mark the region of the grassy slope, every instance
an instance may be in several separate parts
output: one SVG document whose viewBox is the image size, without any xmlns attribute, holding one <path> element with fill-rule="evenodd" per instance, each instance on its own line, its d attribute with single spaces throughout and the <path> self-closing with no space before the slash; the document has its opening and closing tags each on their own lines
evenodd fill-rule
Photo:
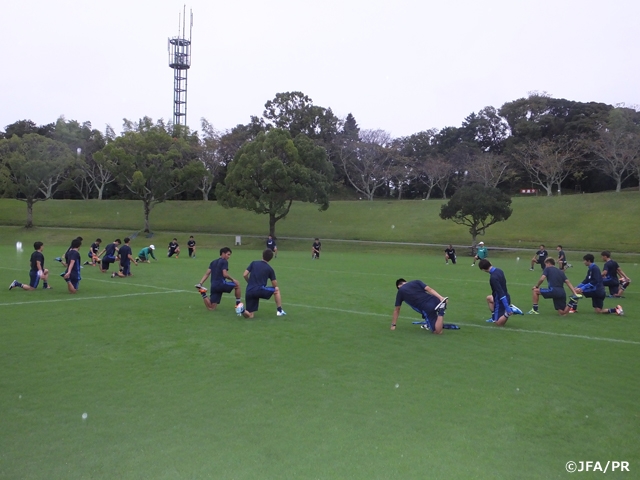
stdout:
<svg viewBox="0 0 640 480">
<path fill-rule="evenodd" d="M 533 248 L 542 242 L 552 249 L 560 242 L 568 250 L 598 250 L 607 248 L 620 252 L 640 252 L 640 194 L 636 192 L 622 192 L 563 196 L 559 197 L 530 197 L 513 199 L 514 215 L 506 222 L 490 227 L 483 240 L 490 246 Z M 439 219 L 438 215 L 442 200 L 424 201 L 334 201 L 326 212 L 319 212 L 313 205 L 296 203 L 287 218 L 277 224 L 277 237 L 302 237 L 306 238 L 372 240 L 466 245 L 470 244 L 470 237 L 465 227 Z M 156 231 L 221 234 L 266 235 L 268 224 L 267 217 L 235 209 L 226 211 L 214 202 L 168 202 L 156 206 L 151 215 L 152 229 Z M 61 201 L 38 202 L 34 209 L 34 224 L 43 227 L 68 227 L 90 229 L 114 229 L 129 233 L 142 229 L 142 204 L 134 201 Z M 23 203 L 13 200 L 0 200 L 0 225 L 24 225 L 26 209 Z"/>
</svg>

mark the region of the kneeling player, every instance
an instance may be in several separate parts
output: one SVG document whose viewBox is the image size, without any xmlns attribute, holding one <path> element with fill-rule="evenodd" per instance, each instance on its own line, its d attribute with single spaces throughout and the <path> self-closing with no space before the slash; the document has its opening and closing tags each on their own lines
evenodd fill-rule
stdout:
<svg viewBox="0 0 640 480">
<path fill-rule="evenodd" d="M 220 257 L 211 262 L 207 271 L 199 283 L 195 285 L 202 297 L 205 305 L 208 310 L 215 310 L 222 299 L 222 294 L 235 291 L 236 305 L 241 304 L 241 289 L 239 283 L 229 275 L 228 270 L 229 266 L 228 261 L 233 251 L 228 247 L 224 247 L 220 249 Z M 207 298 L 207 289 L 201 285 L 211 276 L 211 287 L 210 298 Z"/>
<path fill-rule="evenodd" d="M 445 264 L 448 264 L 450 260 L 452 264 L 456 264 L 456 254 L 455 250 L 451 244 L 444 250 L 445 254 Z"/>
<path fill-rule="evenodd" d="M 545 268 L 538 282 L 533 288 L 533 293 L 532 298 L 533 304 L 532 309 L 527 313 L 532 314 L 539 314 L 538 309 L 539 296 L 541 296 L 546 299 L 553 299 L 554 307 L 560 315 L 567 315 L 570 311 L 570 306 L 567 305 L 566 298 L 566 293 L 564 289 L 564 283 L 568 286 L 573 294 L 573 298 L 576 300 L 582 295 L 578 295 L 575 289 L 562 270 L 555 267 L 555 261 L 552 257 L 545 260 Z M 538 288 L 546 280 L 548 283 L 548 288 Z"/>
<path fill-rule="evenodd" d="M 107 245 L 103 251 L 98 254 L 98 256 L 104 253 L 101 264 L 101 272 L 106 273 L 109 269 L 110 263 L 115 263 L 121 241 L 120 239 L 116 239 L 115 241 Z"/>
<path fill-rule="evenodd" d="M 400 313 L 402 302 L 406 302 L 410 307 L 422 315 L 422 319 L 426 322 L 421 326 L 435 334 L 441 334 L 444 327 L 443 321 L 448 297 L 443 297 L 436 291 L 419 280 L 407 281 L 400 277 L 396 282 L 397 293 L 391 326 L 391 330 L 395 330 L 398 318 Z"/>
<path fill-rule="evenodd" d="M 78 291 L 81 278 L 80 272 L 81 264 L 81 258 L 78 251 L 82 244 L 81 240 L 76 239 L 72 241 L 71 246 L 66 255 L 67 271 L 62 275 L 66 282 L 67 282 L 69 293 L 74 294 Z"/>
<path fill-rule="evenodd" d="M 595 257 L 591 254 L 586 254 L 583 258 L 583 262 L 588 269 L 587 275 L 581 284 L 574 289 L 578 294 L 582 294 L 586 297 L 592 299 L 592 305 L 596 313 L 611 314 L 623 315 L 624 313 L 621 305 L 617 305 L 617 307 L 608 309 L 604 308 L 604 300 L 606 297 L 606 292 L 603 284 L 601 272 L 598 266 L 594 263 Z M 571 309 L 570 313 L 577 313 L 577 302 L 570 302 Z"/>
<path fill-rule="evenodd" d="M 274 251 L 270 249 L 263 250 L 262 261 L 254 261 L 248 266 L 243 275 L 248 284 L 246 292 L 246 307 L 244 311 L 240 308 L 235 310 L 238 314 L 242 314 L 246 318 L 253 318 L 256 311 L 258 311 L 260 299 L 270 299 L 273 295 L 277 308 L 277 316 L 283 316 L 287 314 L 282 308 L 281 296 L 279 287 L 278 287 L 275 273 L 269 263 L 274 256 Z M 271 282 L 271 287 L 266 286 L 269 279 Z"/>
<path fill-rule="evenodd" d="M 20 288 L 27 291 L 32 291 L 36 290 L 39 284 L 40 280 L 43 280 L 43 289 L 48 289 L 52 288 L 48 284 L 48 269 L 44 269 L 44 256 L 42 252 L 43 250 L 43 242 L 38 241 L 34 243 L 34 251 L 31 256 L 30 261 L 30 273 L 29 271 L 30 281 L 28 285 L 27 285 L 14 280 L 9 287 L 9 291 L 15 288 Z"/>
<path fill-rule="evenodd" d="M 177 238 L 174 238 L 172 242 L 169 243 L 168 248 L 168 252 L 167 256 L 170 258 L 171 257 L 175 254 L 175 258 L 179 258 L 180 249 L 177 240 Z"/>
</svg>

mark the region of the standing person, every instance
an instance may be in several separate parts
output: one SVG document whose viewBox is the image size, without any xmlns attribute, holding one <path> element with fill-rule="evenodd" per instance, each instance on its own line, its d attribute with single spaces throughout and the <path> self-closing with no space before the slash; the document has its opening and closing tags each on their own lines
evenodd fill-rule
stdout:
<svg viewBox="0 0 640 480">
<path fill-rule="evenodd" d="M 211 264 L 199 283 L 195 285 L 202 297 L 205 305 L 208 310 L 215 310 L 221 300 L 223 293 L 228 293 L 235 291 L 236 307 L 241 303 L 241 288 L 238 282 L 229 275 L 228 270 L 229 268 L 228 261 L 233 251 L 228 247 L 224 247 L 220 249 L 220 257 L 210 263 Z M 207 289 L 201 285 L 211 276 L 211 289 L 210 298 L 207 298 Z"/>
<path fill-rule="evenodd" d="M 445 264 L 449 265 L 449 261 L 450 259 L 452 264 L 456 264 L 456 254 L 455 250 L 451 244 L 444 250 L 445 254 Z"/>
<path fill-rule="evenodd" d="M 606 292 L 603 283 L 601 271 L 598 266 L 594 263 L 595 259 L 594 255 L 590 254 L 586 254 L 583 258 L 584 264 L 588 268 L 586 277 L 575 289 L 576 293 L 592 299 L 592 305 L 596 313 L 611 314 L 623 315 L 624 311 L 620 305 L 615 308 L 604 309 L 604 300 L 606 296 Z M 570 313 L 577 313 L 577 301 L 570 302 L 571 309 Z"/>
<path fill-rule="evenodd" d="M 566 255 L 561 244 L 556 247 L 556 249 L 558 252 L 558 268 L 561 270 L 566 270 L 566 269 L 571 267 L 571 265 L 567 263 Z"/>
<path fill-rule="evenodd" d="M 272 250 L 274 254 L 275 258 L 277 258 L 277 247 L 276 242 L 272 235 L 268 235 L 268 237 L 266 241 L 266 248 Z"/>
<path fill-rule="evenodd" d="M 425 324 L 421 326 L 434 334 L 441 334 L 444 327 L 443 320 L 445 313 L 448 297 L 444 297 L 420 280 L 407 281 L 401 278 L 396 281 L 397 292 L 390 330 L 395 330 L 400 312 L 402 303 L 405 302 L 413 309 L 421 314 Z"/>
<path fill-rule="evenodd" d="M 78 251 L 82 244 L 81 240 L 77 239 L 74 239 L 71 244 L 71 249 L 66 253 L 67 267 L 66 273 L 61 274 L 67 283 L 69 293 L 74 294 L 78 291 L 81 278 L 80 272 L 81 264 L 81 259 L 79 251 Z"/>
<path fill-rule="evenodd" d="M 177 238 L 175 238 L 169 243 L 168 247 L 168 251 L 167 255 L 170 259 L 175 253 L 176 258 L 179 258 L 180 249 L 177 240 Z"/>
<path fill-rule="evenodd" d="M 563 286 L 566 284 L 573 294 L 573 299 L 577 300 L 582 295 L 578 295 L 575 289 L 562 270 L 556 268 L 554 258 L 547 258 L 545 261 L 545 268 L 539 280 L 533 288 L 532 301 L 532 308 L 527 314 L 539 314 L 539 297 L 541 296 L 546 299 L 553 299 L 554 307 L 562 317 L 570 312 L 571 307 L 567 305 L 566 298 L 566 293 Z M 548 288 L 540 288 L 541 284 L 546 280 L 548 283 Z"/>
<path fill-rule="evenodd" d="M 89 265 L 96 266 L 100 260 L 98 256 L 100 249 L 100 245 L 102 241 L 100 238 L 97 238 L 96 241 L 91 244 L 90 249 L 88 253 L 89 261 L 85 261 L 83 265 Z"/>
<path fill-rule="evenodd" d="M 312 245 L 312 249 L 311 251 L 312 255 L 312 259 L 319 259 L 321 250 L 321 243 L 319 240 L 319 238 L 315 238 L 314 242 Z"/>
<path fill-rule="evenodd" d="M 28 285 L 19 282 L 15 279 L 10 285 L 9 290 L 16 288 L 20 288 L 27 291 L 35 291 L 41 279 L 43 283 L 43 289 L 49 289 L 53 288 L 48 285 L 48 269 L 44 268 L 45 259 L 43 253 L 43 242 L 37 241 L 34 244 L 34 251 L 31 256 L 30 261 L 30 271 L 29 273 L 30 281 Z"/>
<path fill-rule="evenodd" d="M 493 293 L 486 298 L 489 308 L 492 313 L 492 318 L 487 321 L 494 323 L 498 326 L 504 326 L 509 318 L 512 314 L 524 314 L 521 310 L 511 303 L 511 299 L 507 289 L 507 285 L 506 278 L 502 270 L 493 266 L 490 261 L 483 259 L 478 263 L 479 268 L 490 275 L 490 285 Z"/>
<path fill-rule="evenodd" d="M 603 262 L 605 262 L 602 271 L 603 285 L 609 289 L 609 297 L 620 298 L 625 289 L 630 283 L 626 275 L 619 266 L 619 265 L 615 260 L 611 259 L 611 251 L 602 251 L 601 254 Z"/>
<path fill-rule="evenodd" d="M 541 244 L 538 251 L 536 252 L 534 256 L 531 260 L 531 265 L 530 270 L 532 271 L 534 270 L 534 266 L 537 262 L 543 271 L 545 268 L 545 261 L 548 256 L 548 253 L 544 245 Z"/>
<path fill-rule="evenodd" d="M 245 310 L 241 307 L 236 309 L 237 314 L 241 314 L 246 318 L 254 318 L 254 313 L 258 311 L 260 299 L 270 299 L 273 295 L 277 308 L 276 316 L 285 316 L 286 312 L 282 308 L 282 304 L 280 290 L 277 283 L 275 272 L 269 263 L 274 256 L 274 251 L 268 248 L 263 251 L 262 260 L 252 262 L 243 273 L 243 277 L 248 283 L 245 296 L 246 306 Z M 271 282 L 271 286 L 266 286 L 269 279 Z"/>
<path fill-rule="evenodd" d="M 190 258 L 196 258 L 196 241 L 195 241 L 193 236 L 190 236 L 188 241 L 187 243 L 188 249 L 188 253 Z"/>
<path fill-rule="evenodd" d="M 123 278 L 128 277 L 133 275 L 130 270 L 131 263 L 132 261 L 136 267 L 138 262 L 133 258 L 131 249 L 130 244 L 130 238 L 126 237 L 124 240 L 124 245 L 120 247 L 119 251 L 120 265 L 120 271 L 112 273 L 112 278 L 119 277 Z"/>
<path fill-rule="evenodd" d="M 102 257 L 101 268 L 101 272 L 105 273 L 109 270 L 110 264 L 115 263 L 118 253 L 119 246 L 121 245 L 121 239 L 117 239 L 111 243 L 106 246 L 103 251 L 98 254 L 98 256 L 105 255 Z"/>
<path fill-rule="evenodd" d="M 135 260 L 137 262 L 150 263 L 150 258 L 152 258 L 157 261 L 157 259 L 154 255 L 155 246 L 154 245 L 150 245 L 147 247 L 145 247 L 141 249 L 137 256 Z"/>
<path fill-rule="evenodd" d="M 485 246 L 483 241 L 482 241 L 477 244 L 477 251 L 475 256 L 474 257 L 474 261 L 471 267 L 475 266 L 476 262 L 476 261 L 486 259 L 488 256 L 488 250 Z"/>
</svg>

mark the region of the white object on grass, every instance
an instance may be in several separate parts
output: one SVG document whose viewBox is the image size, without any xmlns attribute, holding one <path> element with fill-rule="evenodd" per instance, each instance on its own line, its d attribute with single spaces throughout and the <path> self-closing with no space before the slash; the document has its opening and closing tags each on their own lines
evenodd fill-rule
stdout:
<svg viewBox="0 0 640 480">
<path fill-rule="evenodd" d="M 85 420 L 88 418 L 88 414 L 86 412 L 82 414 L 82 419 Z"/>
</svg>

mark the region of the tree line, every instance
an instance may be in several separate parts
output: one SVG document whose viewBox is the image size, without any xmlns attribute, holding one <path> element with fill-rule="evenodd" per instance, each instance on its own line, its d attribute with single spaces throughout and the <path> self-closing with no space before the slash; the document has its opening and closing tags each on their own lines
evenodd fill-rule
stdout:
<svg viewBox="0 0 640 480">
<path fill-rule="evenodd" d="M 339 119 L 330 108 L 320 107 L 302 92 L 284 92 L 267 101 L 261 116 L 250 116 L 250 122 L 219 132 L 204 118 L 198 131 L 145 117 L 136 122 L 125 119 L 120 136 L 109 125 L 103 133 L 90 124 L 60 118 L 54 123 L 39 126 L 28 120 L 16 121 L 0 133 L 0 194 L 26 201 L 28 226 L 33 225 L 33 203 L 51 198 L 107 199 L 121 198 L 142 200 L 146 231 L 150 231 L 149 214 L 156 203 L 171 199 L 215 199 L 224 206 L 243 208 L 268 215 L 270 231 L 274 235 L 276 222 L 287 214 L 294 200 L 315 202 L 321 210 L 328 208 L 330 194 L 340 191 L 367 200 L 378 198 L 447 198 L 464 186 L 478 184 L 511 194 L 525 188 L 534 188 L 547 195 L 560 194 L 568 189 L 590 192 L 636 186 L 640 177 L 640 113 L 636 108 L 570 101 L 535 92 L 497 108 L 487 107 L 466 117 L 460 126 L 427 130 L 395 139 L 387 131 L 360 129 L 353 114 Z"/>
</svg>

